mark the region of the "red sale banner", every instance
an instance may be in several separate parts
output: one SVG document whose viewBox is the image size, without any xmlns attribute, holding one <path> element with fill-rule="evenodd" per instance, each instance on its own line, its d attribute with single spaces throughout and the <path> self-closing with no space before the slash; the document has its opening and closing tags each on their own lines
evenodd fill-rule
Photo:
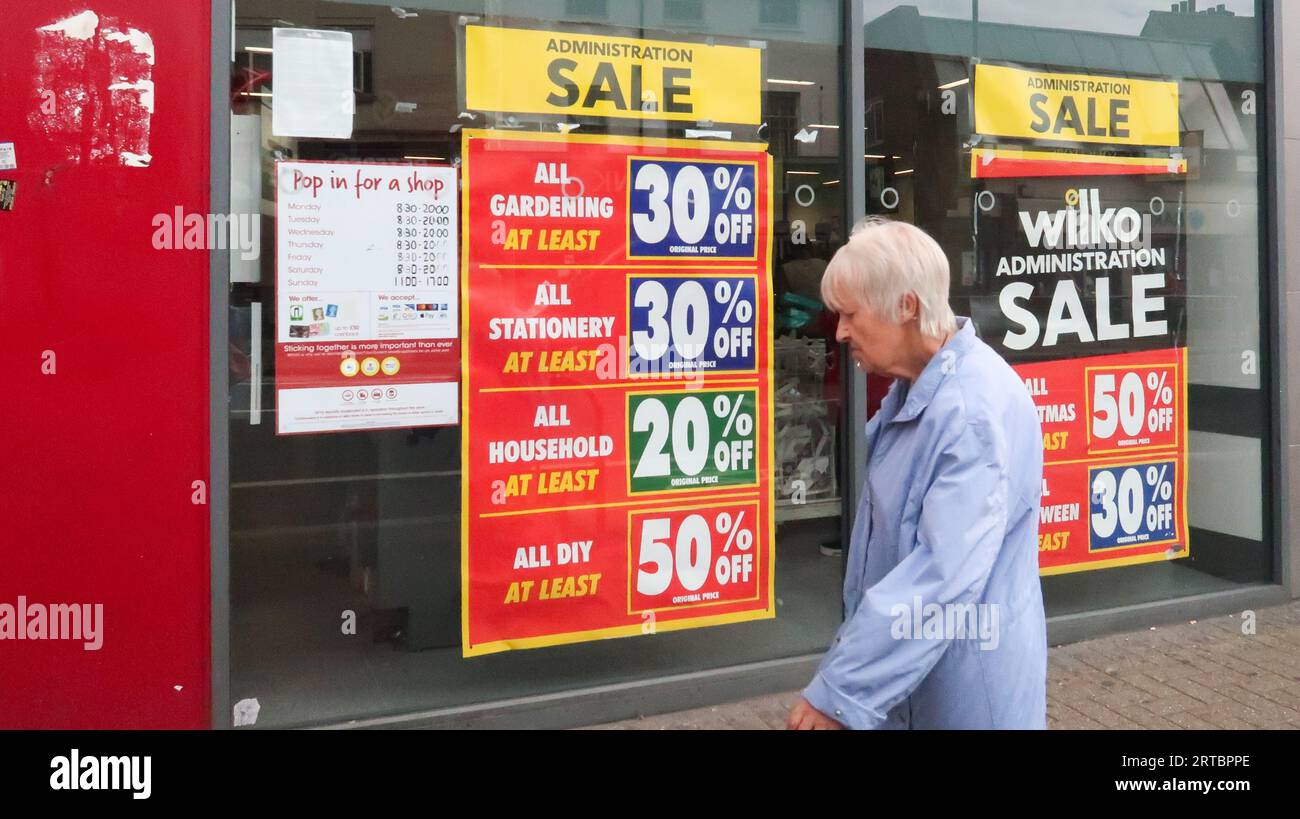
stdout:
<svg viewBox="0 0 1300 819">
<path fill-rule="evenodd" d="M 1044 471 L 1039 543 L 1041 574 L 1048 575 L 1179 558 L 1188 555 L 1186 511 L 1187 479 L 1187 387 L 1186 348 L 1178 348 L 1020 365 L 1014 368 L 1023 378 L 1039 412 L 1044 444 Z"/>
<path fill-rule="evenodd" d="M 463 132 L 463 418 L 462 637 L 465 656 L 775 617 L 774 574 L 771 251 L 771 162 L 762 145 L 685 140 L 473 131 Z"/>
</svg>

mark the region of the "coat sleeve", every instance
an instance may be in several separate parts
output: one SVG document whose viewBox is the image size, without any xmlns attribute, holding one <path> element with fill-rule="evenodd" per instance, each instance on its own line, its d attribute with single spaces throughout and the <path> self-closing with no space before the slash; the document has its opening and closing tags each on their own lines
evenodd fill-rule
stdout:
<svg viewBox="0 0 1300 819">
<path fill-rule="evenodd" d="M 1008 515 L 1009 469 L 1005 440 L 987 426 L 962 422 L 942 446 L 931 481 L 922 498 L 914 547 L 885 577 L 868 589 L 853 616 L 841 625 L 811 684 L 802 693 L 812 706 L 854 729 L 874 728 L 883 723 L 888 712 L 917 688 L 946 651 L 949 640 L 913 633 L 912 623 L 921 621 L 928 606 L 978 602 L 1006 535 Z"/>
</svg>

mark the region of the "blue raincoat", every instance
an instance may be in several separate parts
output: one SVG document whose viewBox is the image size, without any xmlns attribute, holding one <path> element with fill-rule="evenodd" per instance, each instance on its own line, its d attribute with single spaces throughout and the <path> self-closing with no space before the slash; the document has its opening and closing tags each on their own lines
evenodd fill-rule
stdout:
<svg viewBox="0 0 1300 819">
<path fill-rule="evenodd" d="M 1038 520 L 1043 458 L 1040 420 L 1023 382 L 999 355 L 977 337 L 970 319 L 958 318 L 958 330 L 912 384 L 897 379 L 866 429 L 867 479 L 855 516 L 844 586 L 845 618 L 804 697 L 817 709 L 851 728 L 1045 728 L 1046 715 L 1046 630 L 1038 568 Z"/>
</svg>

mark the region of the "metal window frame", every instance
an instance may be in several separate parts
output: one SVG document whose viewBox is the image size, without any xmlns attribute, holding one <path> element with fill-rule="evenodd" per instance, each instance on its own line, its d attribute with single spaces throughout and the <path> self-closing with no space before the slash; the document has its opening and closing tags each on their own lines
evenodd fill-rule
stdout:
<svg viewBox="0 0 1300 819">
<path fill-rule="evenodd" d="M 1287 89 L 1281 87 L 1281 0 L 1265 2 L 1263 26 L 1266 55 L 1266 207 L 1266 281 L 1260 282 L 1268 309 L 1262 313 L 1261 348 L 1268 351 L 1265 392 L 1270 402 L 1267 479 L 1272 480 L 1271 531 L 1276 556 L 1275 584 L 1051 618 L 1047 624 L 1051 644 L 1090 638 L 1110 632 L 1276 604 L 1300 596 L 1300 554 L 1292 540 L 1293 508 L 1300 506 L 1300 487 L 1289 483 L 1290 455 L 1285 435 L 1288 412 L 1285 401 L 1288 379 L 1300 377 L 1300 350 L 1290 352 L 1286 344 L 1286 307 L 1281 110 Z M 814 654 L 512 700 L 337 723 L 338 727 L 531 727 L 560 728 L 709 705 L 797 688 L 810 677 L 820 656 Z M 232 727 L 230 676 L 230 534 L 228 383 L 229 251 L 213 250 L 210 255 L 210 559 L 211 725 L 218 730 Z M 865 16 L 862 0 L 842 0 L 840 70 L 844 209 L 851 225 L 865 214 L 865 166 L 854 158 L 865 154 Z M 235 0 L 212 0 L 210 173 L 212 213 L 229 212 L 229 64 Z M 845 378 L 843 400 L 846 434 L 842 436 L 842 538 L 847 547 L 855 504 L 865 477 L 865 378 Z"/>
<path fill-rule="evenodd" d="M 229 358 L 229 250 L 210 250 L 209 382 L 210 396 L 209 428 L 210 590 L 210 726 L 215 729 L 230 728 L 233 718 L 230 699 L 230 668 L 229 521 L 230 517 Z M 210 213 L 228 213 L 230 208 L 230 70 L 234 46 L 234 0 L 211 0 L 210 172 Z"/>
<path fill-rule="evenodd" d="M 1300 441 L 1288 441 L 1291 413 L 1300 409 L 1287 406 L 1290 385 L 1300 378 L 1300 352 L 1288 343 L 1287 309 L 1288 301 L 1288 250 L 1300 255 L 1300 248 L 1288 248 L 1286 242 L 1286 196 L 1287 182 L 1285 116 L 1288 101 L 1294 99 L 1300 105 L 1300 88 L 1285 88 L 1283 0 L 1269 0 L 1260 4 L 1265 12 L 1263 24 L 1265 55 L 1265 106 L 1267 150 L 1264 201 L 1269 210 L 1265 224 L 1266 242 L 1266 267 L 1269 283 L 1261 316 L 1266 316 L 1269 326 L 1265 341 L 1269 346 L 1268 368 L 1271 429 L 1269 439 L 1273 513 L 1271 523 L 1276 549 L 1275 577 L 1288 591 L 1291 599 L 1300 598 L 1300 544 L 1295 537 L 1295 510 L 1300 504 L 1300 484 L 1290 480 L 1293 469 L 1292 445 L 1300 445 Z M 1299 16 L 1293 2 L 1289 13 Z M 1300 43 L 1292 43 L 1293 48 L 1300 49 Z"/>
</svg>

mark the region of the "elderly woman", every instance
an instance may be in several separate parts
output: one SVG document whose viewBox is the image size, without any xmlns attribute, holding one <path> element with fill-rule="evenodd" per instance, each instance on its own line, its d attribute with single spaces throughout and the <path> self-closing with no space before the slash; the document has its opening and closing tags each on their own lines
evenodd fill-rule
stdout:
<svg viewBox="0 0 1300 819">
<path fill-rule="evenodd" d="M 1036 410 L 1020 378 L 976 333 L 969 319 L 955 317 L 948 305 L 949 265 L 943 250 L 924 231 L 905 223 L 871 219 L 861 225 L 828 265 L 822 284 L 823 300 L 839 314 L 837 340 L 848 343 L 859 368 L 895 379 L 882 407 L 866 426 L 867 478 L 856 512 L 843 591 L 845 618 L 817 672 L 789 716 L 790 728 L 1045 728 L 1046 634 L 1037 559 L 1037 535 L 1042 473 L 1042 438 Z"/>
</svg>

